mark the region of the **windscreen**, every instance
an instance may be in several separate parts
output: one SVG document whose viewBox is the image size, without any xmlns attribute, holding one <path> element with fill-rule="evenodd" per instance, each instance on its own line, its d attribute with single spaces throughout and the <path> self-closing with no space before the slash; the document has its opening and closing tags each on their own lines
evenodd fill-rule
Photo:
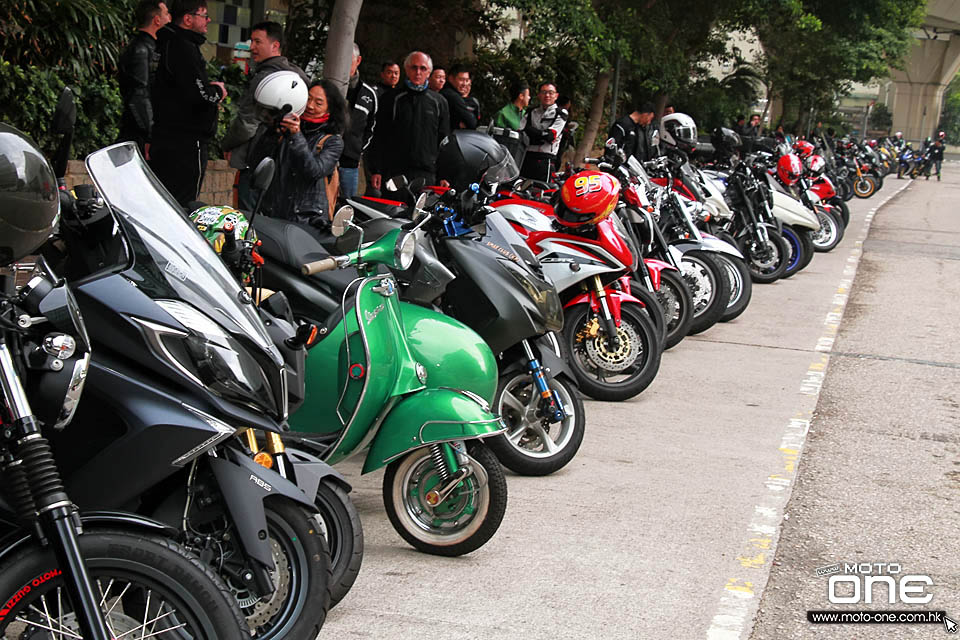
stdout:
<svg viewBox="0 0 960 640">
<path fill-rule="evenodd" d="M 118 218 L 129 236 L 134 253 L 134 271 L 143 279 L 136 284 L 153 299 L 181 299 L 208 315 L 228 331 L 251 340 L 280 364 L 282 359 L 269 337 L 252 303 L 244 303 L 247 294 L 206 240 L 187 219 L 179 205 L 146 165 L 135 144 L 129 142 L 111 146 L 93 153 L 86 158 L 86 166 L 101 195 Z"/>
</svg>

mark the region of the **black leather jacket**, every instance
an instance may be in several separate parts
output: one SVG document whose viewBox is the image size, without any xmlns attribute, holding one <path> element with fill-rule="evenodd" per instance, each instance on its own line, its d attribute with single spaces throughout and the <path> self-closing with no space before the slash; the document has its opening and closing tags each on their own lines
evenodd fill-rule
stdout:
<svg viewBox="0 0 960 640">
<path fill-rule="evenodd" d="M 436 161 L 439 154 L 439 143 L 450 133 L 450 120 L 447 102 L 438 93 L 428 89 L 418 91 L 402 87 L 386 94 L 379 106 L 376 128 L 368 159 L 371 173 L 383 175 L 385 179 L 412 171 L 432 174 L 436 172 Z"/>
<path fill-rule="evenodd" d="M 158 32 L 158 47 L 160 59 L 153 92 L 154 120 L 154 136 L 161 135 L 181 139 L 210 140 L 216 131 L 218 115 L 218 104 L 223 96 L 219 87 L 210 85 L 206 70 L 206 63 L 199 48 L 206 40 L 204 35 L 172 25 L 168 25 Z"/>
<path fill-rule="evenodd" d="M 119 78 L 119 86 L 124 106 L 121 122 L 121 140 L 135 140 L 141 143 L 150 141 L 153 122 L 153 108 L 151 102 L 151 91 L 159 59 L 155 37 L 143 31 L 137 31 L 121 55 L 118 64 Z"/>
<path fill-rule="evenodd" d="M 354 76 L 350 81 L 346 97 L 350 111 L 350 118 L 347 131 L 344 135 L 344 149 L 340 162 L 340 166 L 348 168 L 354 168 L 358 166 L 362 153 L 367 150 L 374 134 L 379 101 L 376 91 L 368 84 L 362 81 L 358 76 Z"/>
</svg>

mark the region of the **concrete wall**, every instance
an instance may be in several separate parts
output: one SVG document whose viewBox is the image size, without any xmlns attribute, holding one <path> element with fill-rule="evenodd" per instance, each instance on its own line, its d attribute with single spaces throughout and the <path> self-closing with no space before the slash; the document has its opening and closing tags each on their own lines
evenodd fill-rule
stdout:
<svg viewBox="0 0 960 640">
<path fill-rule="evenodd" d="M 902 131 L 908 140 L 921 140 L 932 133 L 940 120 L 943 92 L 960 67 L 960 36 L 941 34 L 933 39 L 919 39 L 915 42 L 904 69 L 893 71 L 893 85 L 891 110 L 893 114 L 893 131 Z"/>
<path fill-rule="evenodd" d="M 233 205 L 233 187 L 236 170 L 232 169 L 225 160 L 212 160 L 208 162 L 205 178 L 198 200 L 211 204 L 220 204 Z M 68 187 L 72 189 L 76 184 L 92 183 L 81 160 L 71 160 L 68 164 L 68 169 L 65 177 Z"/>
</svg>

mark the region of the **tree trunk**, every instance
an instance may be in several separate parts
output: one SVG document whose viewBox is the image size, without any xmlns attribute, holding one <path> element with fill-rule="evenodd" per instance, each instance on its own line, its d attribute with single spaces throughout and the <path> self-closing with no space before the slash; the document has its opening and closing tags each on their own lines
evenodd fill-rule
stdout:
<svg viewBox="0 0 960 640">
<path fill-rule="evenodd" d="M 336 0 L 331 20 L 326 48 L 323 73 L 325 78 L 333 81 L 340 89 L 342 95 L 346 95 L 353 55 L 353 47 L 356 28 L 363 0 Z"/>
<path fill-rule="evenodd" d="M 612 73 L 608 70 L 598 74 L 592 98 L 590 111 L 581 141 L 576 150 L 573 162 L 575 166 L 581 165 L 584 159 L 594 147 L 603 114 L 604 103 Z"/>
</svg>

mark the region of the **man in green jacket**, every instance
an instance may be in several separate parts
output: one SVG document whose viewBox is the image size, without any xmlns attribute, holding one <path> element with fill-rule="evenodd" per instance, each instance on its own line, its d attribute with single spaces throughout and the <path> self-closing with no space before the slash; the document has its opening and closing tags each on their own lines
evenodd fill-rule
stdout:
<svg viewBox="0 0 960 640">
<path fill-rule="evenodd" d="M 506 129 L 519 130 L 527 107 L 530 101 L 530 93 L 528 84 L 521 81 L 511 85 L 511 93 L 513 100 L 496 113 L 493 123 L 494 127 L 500 127 Z"/>
</svg>

